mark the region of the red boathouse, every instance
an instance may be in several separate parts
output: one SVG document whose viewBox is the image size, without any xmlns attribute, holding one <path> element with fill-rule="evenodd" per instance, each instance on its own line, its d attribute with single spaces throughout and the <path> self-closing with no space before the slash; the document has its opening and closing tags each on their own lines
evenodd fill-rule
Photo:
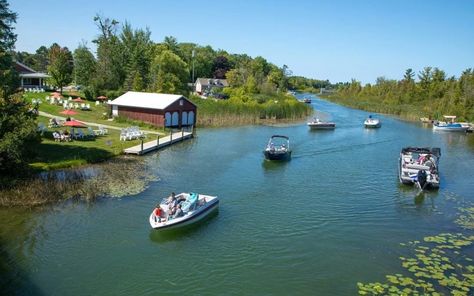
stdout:
<svg viewBox="0 0 474 296">
<path fill-rule="evenodd" d="M 166 94 L 139 92 L 130 91 L 108 103 L 112 109 L 112 116 L 116 117 L 119 116 L 128 118 L 134 120 L 138 120 L 149 123 L 159 127 L 178 127 L 195 125 L 196 121 L 196 114 L 197 108 L 195 104 L 182 95 Z"/>
</svg>

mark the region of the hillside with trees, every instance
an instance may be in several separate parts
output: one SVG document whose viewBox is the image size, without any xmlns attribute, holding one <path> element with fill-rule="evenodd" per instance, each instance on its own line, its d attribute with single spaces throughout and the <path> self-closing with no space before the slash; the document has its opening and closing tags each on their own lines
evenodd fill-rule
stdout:
<svg viewBox="0 0 474 296">
<path fill-rule="evenodd" d="M 397 81 L 379 77 L 375 84 L 367 84 L 363 87 L 359 81 L 353 80 L 349 83 L 339 85 L 335 94 L 327 96 L 329 100 L 352 107 L 369 111 L 394 114 L 411 119 L 416 119 L 420 117 L 428 117 L 434 119 L 442 119 L 442 115 L 456 115 L 460 121 L 474 121 L 474 69 L 464 70 L 459 77 L 446 77 L 446 73 L 442 69 L 426 67 L 417 74 L 411 69 L 407 69 L 402 80 Z M 415 81 L 415 75 L 419 78 Z"/>
</svg>

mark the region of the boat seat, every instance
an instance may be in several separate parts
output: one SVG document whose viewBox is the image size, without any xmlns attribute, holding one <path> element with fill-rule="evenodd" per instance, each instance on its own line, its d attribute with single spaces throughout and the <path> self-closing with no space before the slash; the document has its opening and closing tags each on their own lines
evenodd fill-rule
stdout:
<svg viewBox="0 0 474 296">
<path fill-rule="evenodd" d="M 422 170 L 429 171 L 430 169 L 430 167 L 425 165 L 422 165 L 414 163 L 412 164 L 406 164 L 406 168 L 411 169 Z"/>
</svg>

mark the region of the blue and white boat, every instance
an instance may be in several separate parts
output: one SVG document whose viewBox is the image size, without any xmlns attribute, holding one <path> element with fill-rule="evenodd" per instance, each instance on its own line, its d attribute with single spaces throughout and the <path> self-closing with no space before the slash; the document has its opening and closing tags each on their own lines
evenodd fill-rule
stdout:
<svg viewBox="0 0 474 296">
<path fill-rule="evenodd" d="M 365 129 L 366 128 L 380 128 L 381 126 L 381 121 L 379 119 L 375 118 L 371 115 L 369 115 L 369 116 L 364 122 Z"/>
<path fill-rule="evenodd" d="M 172 229 L 185 226 L 200 221 L 218 208 L 219 200 L 217 196 L 213 196 L 194 193 L 181 193 L 175 196 L 183 212 L 183 215 L 179 217 L 174 217 L 169 214 L 169 207 L 168 198 L 164 198 L 160 203 L 161 213 L 158 217 L 154 208 L 149 217 L 149 222 L 152 228 L 157 230 Z"/>
<path fill-rule="evenodd" d="M 410 147 L 404 147 L 401 151 L 399 159 L 399 179 L 402 184 L 416 184 L 423 191 L 425 188 L 438 189 L 440 184 L 440 180 L 438 168 L 439 168 L 439 160 L 441 156 L 441 148 Z"/>
<path fill-rule="evenodd" d="M 444 122 L 438 122 L 434 124 L 433 125 L 433 130 L 438 131 L 461 132 L 465 132 L 469 129 L 469 125 L 462 124 L 457 122 L 455 122 L 456 116 L 449 116 L 445 115 L 444 118 L 447 120 Z"/>
</svg>

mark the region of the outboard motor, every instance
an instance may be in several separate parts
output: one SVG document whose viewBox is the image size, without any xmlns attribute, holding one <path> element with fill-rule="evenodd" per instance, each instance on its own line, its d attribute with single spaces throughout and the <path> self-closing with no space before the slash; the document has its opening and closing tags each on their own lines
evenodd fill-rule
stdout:
<svg viewBox="0 0 474 296">
<path fill-rule="evenodd" d="M 419 170 L 417 176 L 417 181 L 421 189 L 424 189 L 425 185 L 427 181 L 427 174 L 425 170 Z"/>
</svg>

